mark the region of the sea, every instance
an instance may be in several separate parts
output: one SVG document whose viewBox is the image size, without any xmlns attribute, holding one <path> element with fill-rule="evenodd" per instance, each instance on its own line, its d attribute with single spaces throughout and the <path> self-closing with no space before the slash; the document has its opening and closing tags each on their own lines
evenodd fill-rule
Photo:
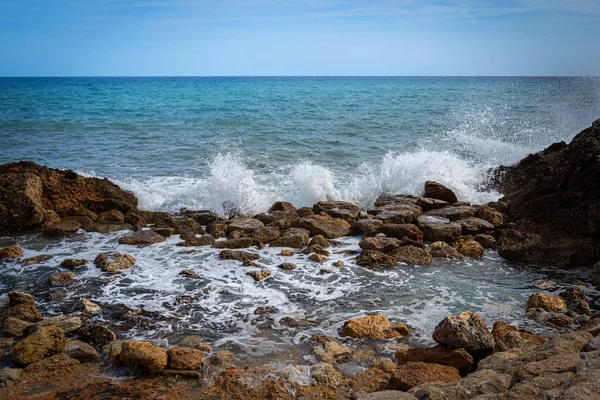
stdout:
<svg viewBox="0 0 600 400">
<path fill-rule="evenodd" d="M 245 214 L 265 212 L 274 201 L 285 200 L 300 208 L 322 200 L 347 200 L 369 208 L 381 194 L 422 195 L 424 181 L 435 180 L 453 189 L 460 200 L 480 204 L 502 197 L 484 184 L 491 168 L 511 164 L 557 141 L 568 141 L 600 116 L 600 78 L 572 77 L 60 77 L 52 78 L 0 78 L 0 163 L 28 160 L 60 169 L 71 169 L 86 176 L 106 177 L 138 196 L 140 208 L 150 210 L 209 209 L 221 214 L 224 203 L 232 203 Z M 117 305 L 148 313 L 147 323 L 117 323 L 103 313 L 92 318 L 112 326 L 121 338 L 138 338 L 169 346 L 187 334 L 199 335 L 218 348 L 230 349 L 242 359 L 282 366 L 297 365 L 304 372 L 313 361 L 307 338 L 318 333 L 335 336 L 346 319 L 379 312 L 410 327 L 413 345 L 430 345 L 432 328 L 445 316 L 467 310 L 479 312 L 490 326 L 498 319 L 542 332 L 549 330 L 525 317 L 526 296 L 536 291 L 559 292 L 564 284 L 586 276 L 586 271 L 558 271 L 508 262 L 491 250 L 481 259 L 462 262 L 438 261 L 431 267 L 405 266 L 373 271 L 356 266 L 348 250 L 358 250 L 359 237 L 338 240 L 326 265 L 315 264 L 300 253 L 288 259 L 269 247 L 259 250 L 261 266 L 273 271 L 271 278 L 257 284 L 237 262 L 219 260 L 217 249 L 201 248 L 193 255 L 176 246 L 178 237 L 157 245 L 139 248 L 117 244 L 124 231 L 106 235 L 82 232 L 71 239 L 49 239 L 38 233 L 0 237 L 0 245 L 19 244 L 25 249 L 25 257 L 49 253 L 55 257 L 46 263 L 25 267 L 13 262 L 0 267 L 0 300 L 12 289 L 33 291 L 43 312 L 50 315 L 72 312 L 83 296 L 107 308 Z M 111 250 L 126 252 L 138 258 L 137 266 L 110 280 L 91 263 L 77 274 L 77 284 L 65 288 L 65 299 L 51 301 L 47 275 L 61 271 L 60 262 L 69 257 L 92 259 L 100 252 Z M 395 347 L 388 342 L 377 344 L 376 352 L 390 355 Z M 296 262 L 298 269 L 288 272 L 276 268 L 281 262 Z M 193 269 L 200 277 L 187 279 L 178 274 L 181 269 Z M 347 266 L 339 269 L 328 264 L 341 259 Z M 349 364 L 347 372 L 360 367 Z"/>
</svg>

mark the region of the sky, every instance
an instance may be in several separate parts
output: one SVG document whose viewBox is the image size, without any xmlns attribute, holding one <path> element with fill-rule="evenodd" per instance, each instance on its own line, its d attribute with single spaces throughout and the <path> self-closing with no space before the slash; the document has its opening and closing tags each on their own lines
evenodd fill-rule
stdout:
<svg viewBox="0 0 600 400">
<path fill-rule="evenodd" d="M 600 0 L 377 0 L 361 1 L 339 0 L 146 0 L 0 0 L 0 76 L 327 76 L 428 76 L 502 75 L 507 76 L 600 76 Z"/>
</svg>

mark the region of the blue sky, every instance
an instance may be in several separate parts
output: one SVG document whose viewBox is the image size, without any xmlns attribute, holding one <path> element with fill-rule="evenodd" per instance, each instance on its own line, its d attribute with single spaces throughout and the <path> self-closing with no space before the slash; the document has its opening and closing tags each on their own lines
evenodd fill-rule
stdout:
<svg viewBox="0 0 600 400">
<path fill-rule="evenodd" d="M 456 0 L 382 0 L 360 1 L 328 0 L 219 0 L 0 0 L 0 76 L 195 75 L 486 75 L 600 75 L 600 0 L 516 0 L 500 1 Z"/>
</svg>

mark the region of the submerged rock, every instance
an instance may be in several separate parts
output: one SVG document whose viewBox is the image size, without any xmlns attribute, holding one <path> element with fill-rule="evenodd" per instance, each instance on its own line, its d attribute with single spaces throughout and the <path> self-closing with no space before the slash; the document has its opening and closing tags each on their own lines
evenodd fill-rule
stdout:
<svg viewBox="0 0 600 400">
<path fill-rule="evenodd" d="M 69 271 L 70 272 L 63 272 L 51 275 L 48 278 L 49 283 L 53 286 L 61 286 L 68 285 L 74 283 L 76 276 L 74 273 Z"/>
<path fill-rule="evenodd" d="M 264 269 L 260 269 L 262 270 L 255 270 L 247 272 L 247 275 L 252 277 L 256 282 L 261 281 L 266 279 L 271 276 L 272 272 L 270 270 Z"/>
<path fill-rule="evenodd" d="M 66 259 L 61 262 L 60 266 L 64 268 L 71 269 L 78 269 L 88 264 L 88 260 L 82 259 Z"/>
<path fill-rule="evenodd" d="M 409 335 L 409 331 L 405 324 L 399 323 L 391 323 L 387 317 L 380 315 L 366 316 L 361 318 L 353 319 L 346 321 L 340 331 L 340 336 L 349 336 L 355 338 L 382 339 L 389 339 L 405 337 Z"/>
</svg>

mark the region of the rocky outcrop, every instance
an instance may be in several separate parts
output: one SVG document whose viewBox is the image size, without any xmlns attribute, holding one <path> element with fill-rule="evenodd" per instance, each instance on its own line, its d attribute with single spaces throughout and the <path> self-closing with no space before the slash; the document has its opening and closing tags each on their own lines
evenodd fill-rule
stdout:
<svg viewBox="0 0 600 400">
<path fill-rule="evenodd" d="M 600 260 L 600 120 L 597 120 L 588 128 L 579 133 L 569 144 L 563 142 L 555 143 L 544 150 L 530 155 L 515 165 L 496 169 L 492 175 L 492 184 L 505 195 L 502 201 L 508 203 L 507 215 L 510 219 L 519 225 L 504 228 L 498 248 L 500 254 L 509 259 L 536 264 L 549 264 L 561 267 L 590 267 Z"/>
<path fill-rule="evenodd" d="M 81 176 L 70 170 L 65 171 L 41 166 L 32 162 L 19 162 L 0 165 L 0 233 L 18 232 L 48 227 L 67 217 L 91 215 L 114 209 L 124 213 L 137 209 L 137 200 L 133 194 L 124 191 L 107 179 L 89 178 Z"/>
</svg>

